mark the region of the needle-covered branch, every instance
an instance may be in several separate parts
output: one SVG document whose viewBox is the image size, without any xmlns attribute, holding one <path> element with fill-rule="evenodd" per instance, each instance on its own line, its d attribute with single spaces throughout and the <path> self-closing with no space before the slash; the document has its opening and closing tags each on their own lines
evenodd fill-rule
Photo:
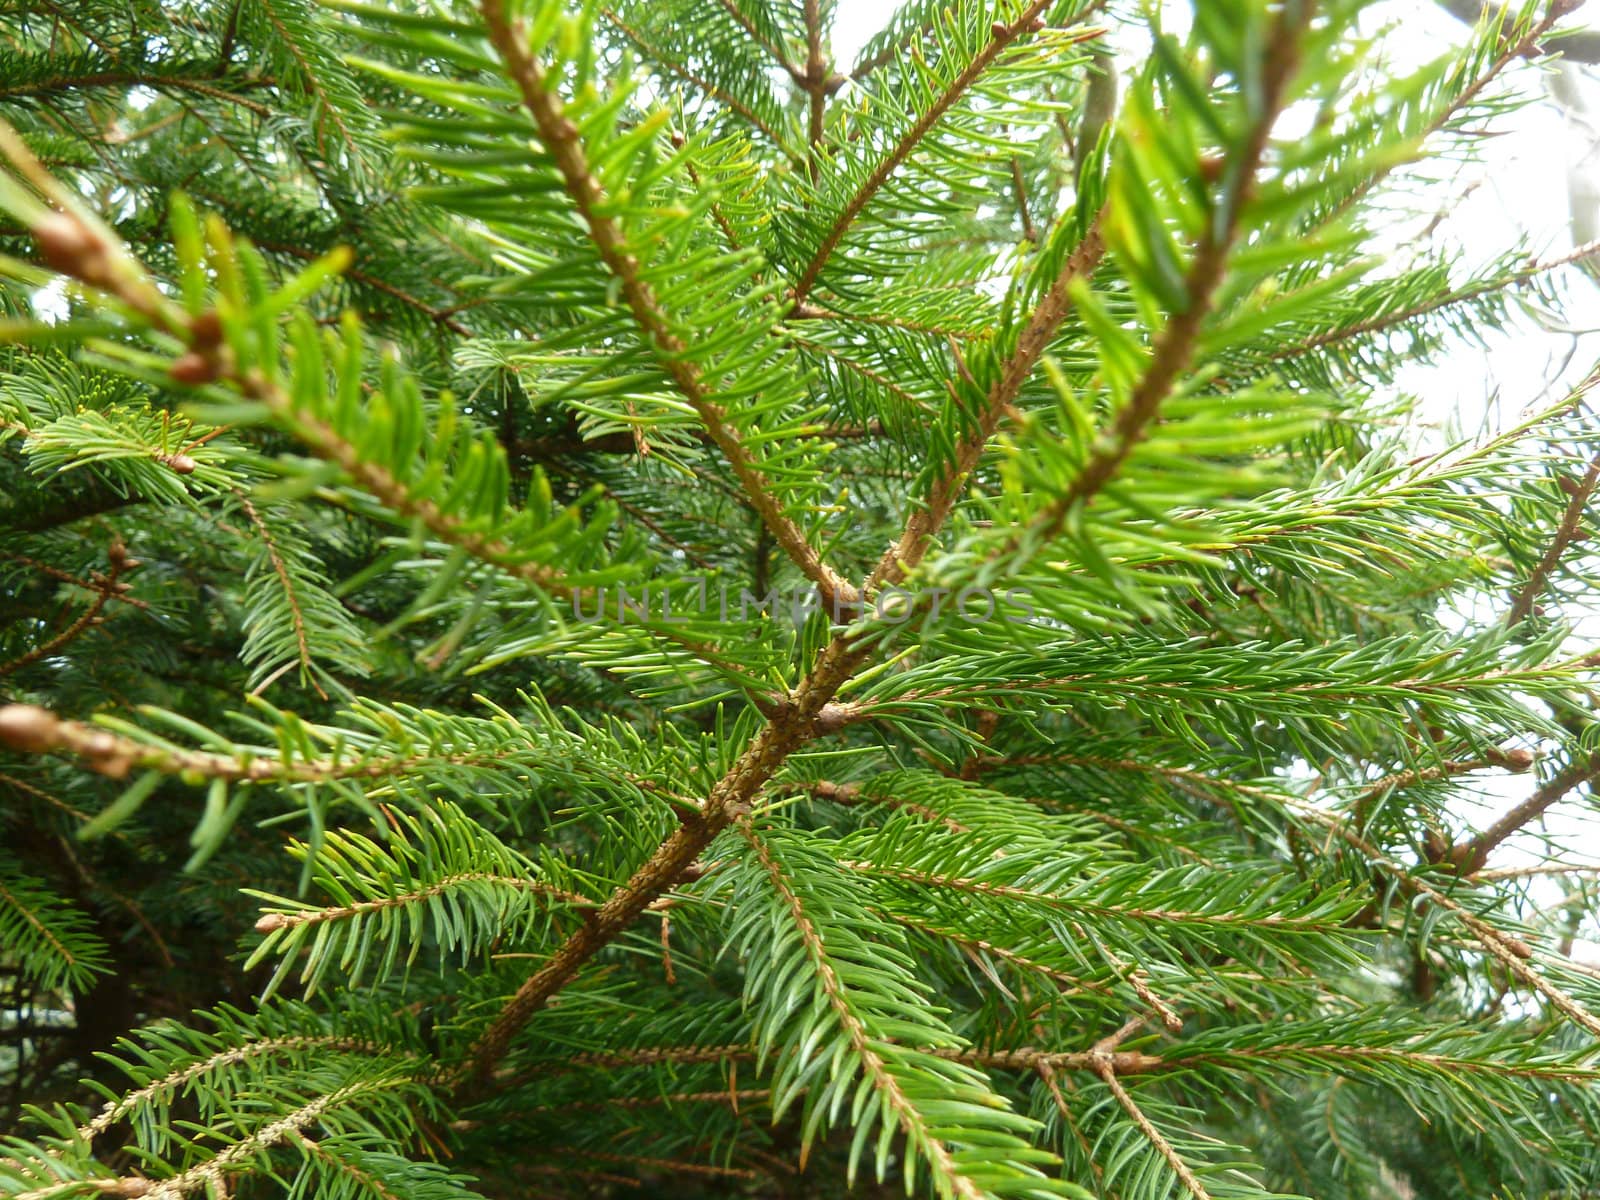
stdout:
<svg viewBox="0 0 1600 1200">
<path fill-rule="evenodd" d="M 744 492 L 778 543 L 802 571 L 819 586 L 825 603 L 834 608 L 851 606 L 857 597 L 856 588 L 829 568 L 784 507 L 698 367 L 683 356 L 686 347 L 671 325 L 617 221 L 608 214 L 609 200 L 590 166 L 578 127 L 565 115 L 559 95 L 550 87 L 543 69 L 528 52 L 523 36 L 511 23 L 500 0 L 486 0 L 481 7 L 488 33 L 517 87 L 607 269 L 619 281 L 623 295 L 639 327 L 731 466 Z"/>
</svg>

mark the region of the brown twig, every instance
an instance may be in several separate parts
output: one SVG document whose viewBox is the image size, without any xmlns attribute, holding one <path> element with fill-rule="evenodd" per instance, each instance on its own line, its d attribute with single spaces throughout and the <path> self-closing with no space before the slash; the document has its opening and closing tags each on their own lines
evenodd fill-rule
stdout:
<svg viewBox="0 0 1600 1200">
<path fill-rule="evenodd" d="M 138 742 L 82 722 L 61 719 L 47 710 L 31 705 L 0 706 L 0 744 L 24 753 L 70 755 L 80 759 L 88 769 L 111 778 L 124 778 L 134 769 L 154 770 L 171 775 L 191 774 L 202 778 L 254 783 L 327 782 L 340 779 L 377 779 L 400 774 L 428 762 L 489 766 L 504 760 L 503 750 L 466 754 L 427 754 L 375 760 L 358 755 L 347 761 L 309 759 L 295 762 L 243 753 L 236 756 Z"/>
<path fill-rule="evenodd" d="M 1451 290 L 1393 313 L 1384 314 L 1327 331 L 1295 344 L 1279 347 L 1268 356 L 1268 361 L 1275 362 L 1295 357 L 1344 341 L 1389 329 L 1447 307 L 1491 294 L 1530 280 L 1564 266 L 1572 265 L 1600 252 L 1600 242 L 1591 242 L 1556 258 L 1535 263 L 1505 278 Z"/>
<path fill-rule="evenodd" d="M 1576 788 L 1600 776 L 1600 751 L 1574 761 L 1538 789 L 1527 799 L 1513 808 L 1476 836 L 1450 850 L 1448 859 L 1462 875 L 1474 875 L 1482 870 L 1494 849 L 1537 819 Z"/>
<path fill-rule="evenodd" d="M 236 494 L 248 518 L 259 534 L 267 551 L 270 563 L 284 591 L 293 625 L 302 677 L 310 680 L 314 689 L 320 698 L 326 701 L 329 697 L 315 678 L 303 612 L 300 607 L 297 590 L 278 549 L 276 541 L 247 496 L 241 491 Z M 270 683 L 270 678 L 255 689 L 251 695 L 261 695 Z"/>
<path fill-rule="evenodd" d="M 437 308 L 399 287 L 356 266 L 350 266 L 343 271 L 344 276 L 362 285 L 385 294 L 420 313 L 436 324 L 462 337 L 471 337 L 475 334 L 471 328 L 453 319 L 451 310 Z M 266 240 L 257 237 L 252 239 L 254 245 L 265 251 L 307 261 L 314 261 L 322 256 L 320 252 L 305 246 Z"/>
<path fill-rule="evenodd" d="M 769 54 L 778 65 L 798 84 L 803 81 L 804 73 L 792 61 L 781 47 L 765 36 L 733 0 L 717 0 L 719 5 L 746 33 L 753 41 Z"/>
<path fill-rule="evenodd" d="M 1038 231 L 1031 214 L 1020 156 L 1012 155 L 1010 163 L 1014 196 L 1022 226 L 1024 240 L 1034 244 L 1038 244 Z"/>
<path fill-rule="evenodd" d="M 539 896 L 583 910 L 592 908 L 595 902 L 585 897 L 530 879 L 498 875 L 487 872 L 467 872 L 449 876 L 423 888 L 344 905 L 294 911 L 267 911 L 254 925 L 255 933 L 269 934 L 286 929 L 350 919 L 366 914 L 423 902 L 446 894 L 463 884 L 482 883 Z"/>
<path fill-rule="evenodd" d="M 1575 483 L 1565 480 L 1569 501 L 1555 534 L 1522 588 L 1517 592 L 1506 618 L 1507 628 L 1515 628 L 1531 615 L 1551 576 L 1560 564 L 1569 546 L 1579 537 L 1588 503 L 1600 482 L 1600 453 L 1596 453 L 1581 480 Z M 1578 390 L 1583 392 L 1584 388 L 1600 381 L 1599 369 Z"/>
<path fill-rule="evenodd" d="M 1196 1200 L 1210 1200 L 1209 1194 L 1199 1179 L 1171 1144 L 1142 1111 L 1120 1080 L 1112 1059 L 1113 1048 L 1132 1027 L 1136 1027 L 1143 1019 L 1136 1019 L 1100 1043 L 1091 1051 L 1093 1067 L 1119 1104 Z"/>
<path fill-rule="evenodd" d="M 102 585 L 83 579 L 55 566 L 23 555 L 5 552 L 0 552 L 0 558 L 21 563 L 46 576 L 72 585 L 87 591 L 99 592 L 103 590 Z M 109 598 L 117 602 L 145 610 L 149 609 L 149 602 L 117 592 Z"/>
<path fill-rule="evenodd" d="M 93 575 L 89 585 L 96 594 L 87 609 L 64 630 L 44 643 L 5 663 L 0 663 L 0 678 L 53 655 L 90 628 L 103 622 L 101 612 L 109 601 L 128 586 L 118 581 L 124 572 L 139 565 L 138 561 L 128 556 L 125 545 L 119 536 L 114 536 L 108 551 L 109 569 L 107 575 Z"/>
<path fill-rule="evenodd" d="M 1520 981 L 1550 1002 L 1552 1006 L 1590 1033 L 1600 1038 L 1600 1021 L 1581 1004 L 1527 964 L 1534 952 L 1526 943 L 1497 929 L 1424 880 L 1412 874 L 1364 838 L 1336 815 L 1310 804 L 1285 797 L 1304 818 L 1318 824 L 1359 852 L 1368 864 L 1378 868 L 1393 879 L 1403 894 L 1412 897 L 1422 897 L 1451 913 L 1466 927 L 1478 944 Z"/>
<path fill-rule="evenodd" d="M 808 97 L 808 119 L 809 167 L 811 178 L 816 180 L 819 170 L 827 100 L 828 64 L 823 54 L 822 41 L 822 21 L 820 0 L 804 0 L 803 10 L 807 44 L 807 58 L 804 73 L 798 81 Z"/>
<path fill-rule="evenodd" d="M 739 98 L 673 59 L 671 55 L 645 40 L 644 35 L 623 21 L 619 15 L 607 7 L 602 13 L 620 32 L 643 51 L 655 65 L 673 75 L 677 76 L 720 103 L 749 123 L 751 127 L 764 134 L 783 155 L 798 167 L 800 162 L 781 133 Z"/>
<path fill-rule="evenodd" d="M 1006 48 L 1031 29 L 1035 21 L 1049 6 L 1049 0 L 1033 0 L 1010 22 L 996 22 L 991 39 L 909 128 L 847 202 L 800 273 L 792 293 L 793 306 L 799 308 L 804 304 L 834 252 L 859 215 L 951 107 L 970 89 Z M 1101 36 L 1102 30 L 1095 29 L 1084 33 L 1084 39 Z"/>
</svg>

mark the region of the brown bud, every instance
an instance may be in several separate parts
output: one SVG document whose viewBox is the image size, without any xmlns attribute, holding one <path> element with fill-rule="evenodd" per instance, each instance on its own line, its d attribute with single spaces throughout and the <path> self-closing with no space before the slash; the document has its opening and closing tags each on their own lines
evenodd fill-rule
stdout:
<svg viewBox="0 0 1600 1200">
<path fill-rule="evenodd" d="M 852 705 L 836 703 L 827 703 L 819 710 L 813 722 L 813 727 L 817 733 L 822 734 L 837 732 L 853 722 L 857 711 Z"/>
<path fill-rule="evenodd" d="M 1227 163 L 1226 156 L 1218 153 L 1202 154 L 1198 164 L 1199 173 L 1207 183 L 1217 183 L 1221 178 Z"/>
<path fill-rule="evenodd" d="M 1533 958 L 1533 951 L 1528 943 L 1517 937 L 1502 934 L 1501 936 L 1508 949 L 1518 958 L 1528 960 Z"/>
<path fill-rule="evenodd" d="M 222 342 L 224 331 L 220 318 L 214 310 L 209 310 L 191 318 L 190 329 L 194 348 L 203 350 L 218 346 Z"/>
<path fill-rule="evenodd" d="M 286 916 L 280 913 L 266 913 L 258 919 L 254 926 L 256 932 L 262 934 L 269 934 L 287 926 L 289 922 Z"/>
<path fill-rule="evenodd" d="M 168 374 L 176 382 L 189 386 L 195 386 L 214 381 L 218 375 L 218 365 L 216 359 L 208 355 L 191 351 L 177 358 L 170 366 Z"/>
<path fill-rule="evenodd" d="M 0 708 L 0 743 L 12 749 L 28 753 L 41 753 L 56 747 L 60 722 L 51 712 L 33 705 L 8 705 Z"/>
<path fill-rule="evenodd" d="M 86 258 L 104 254 L 104 249 L 96 237 L 77 220 L 65 213 L 51 212 L 42 218 L 33 226 L 32 231 L 43 259 L 48 266 L 64 275 L 80 276 Z"/>
<path fill-rule="evenodd" d="M 1011 29 L 1004 22 L 996 21 L 991 26 L 991 35 L 996 40 L 1003 40 L 1008 39 L 1011 35 Z"/>
<path fill-rule="evenodd" d="M 1424 836 L 1424 847 L 1428 861 L 1436 863 L 1443 861 L 1450 856 L 1451 845 L 1437 829 L 1428 829 Z"/>
<path fill-rule="evenodd" d="M 1513 772 L 1525 772 L 1533 766 L 1535 759 L 1534 752 L 1525 748 L 1516 748 L 1496 754 L 1498 764 Z"/>
<path fill-rule="evenodd" d="M 196 460 L 186 454 L 163 455 L 159 459 L 176 474 L 187 476 L 193 473 L 197 465 Z"/>
</svg>

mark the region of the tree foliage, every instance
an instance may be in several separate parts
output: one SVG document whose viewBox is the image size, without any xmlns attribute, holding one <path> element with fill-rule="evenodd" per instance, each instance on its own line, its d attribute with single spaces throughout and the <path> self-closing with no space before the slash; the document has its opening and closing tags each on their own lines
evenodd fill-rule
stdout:
<svg viewBox="0 0 1600 1200">
<path fill-rule="evenodd" d="M 1511 3 L 1428 66 L 1402 73 L 1361 0 L 1208 0 L 1187 13 L 1101 0 L 910 0 L 850 63 L 831 52 L 835 5 L 814 0 L 442 0 L 402 7 L 345 0 L 68 0 L 0 9 L 0 530 L 0 915 L 11 1135 L 0 1148 L 0 1196 L 438 1197 L 914 1194 L 943 1197 L 1582 1196 L 1600 1189 L 1600 972 L 1583 961 L 1600 868 L 1534 831 L 1583 810 L 1600 758 L 1591 707 L 1597 655 L 1572 634 L 1594 574 L 1581 549 L 1600 477 L 1600 445 L 1581 385 L 1474 435 L 1436 437 L 1395 383 L 1400 366 L 1587 293 L 1576 262 L 1502 244 L 1465 257 L 1422 238 L 1385 252 L 1438 161 L 1470 153 L 1560 49 L 1565 3 Z"/>
</svg>

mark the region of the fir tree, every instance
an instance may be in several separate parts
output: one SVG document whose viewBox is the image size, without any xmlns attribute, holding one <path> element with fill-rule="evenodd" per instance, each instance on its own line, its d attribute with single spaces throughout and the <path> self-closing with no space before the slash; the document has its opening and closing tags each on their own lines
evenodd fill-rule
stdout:
<svg viewBox="0 0 1600 1200">
<path fill-rule="evenodd" d="M 1600 1190 L 1600 973 L 1573 956 L 1595 929 L 1596 867 L 1531 836 L 1557 806 L 1580 812 L 1600 763 L 1593 650 L 1570 635 L 1595 569 L 1581 548 L 1600 474 L 1600 444 L 1581 387 L 1476 438 L 1421 442 L 1394 373 L 1531 304 L 1561 309 L 1591 281 L 1515 244 L 1455 254 L 1422 238 L 1383 254 L 1435 163 L 1470 152 L 1561 49 L 1562 0 L 1495 6 L 1462 49 L 1401 75 L 1356 0 L 1204 0 L 1180 26 L 1122 0 L 911 0 L 852 64 L 831 54 L 832 0 L 452 0 L 389 7 L 358 0 L 59 0 L 4 6 L 0 138 L 0 581 L 0 895 L 12 1136 L 0 1146 L 0 1194 L 16 1197 L 838 1196 L 845 1189 L 944 1197 L 1585 1196 Z M 1462 804 L 1491 782 L 1514 801 L 1481 817 Z"/>
</svg>

